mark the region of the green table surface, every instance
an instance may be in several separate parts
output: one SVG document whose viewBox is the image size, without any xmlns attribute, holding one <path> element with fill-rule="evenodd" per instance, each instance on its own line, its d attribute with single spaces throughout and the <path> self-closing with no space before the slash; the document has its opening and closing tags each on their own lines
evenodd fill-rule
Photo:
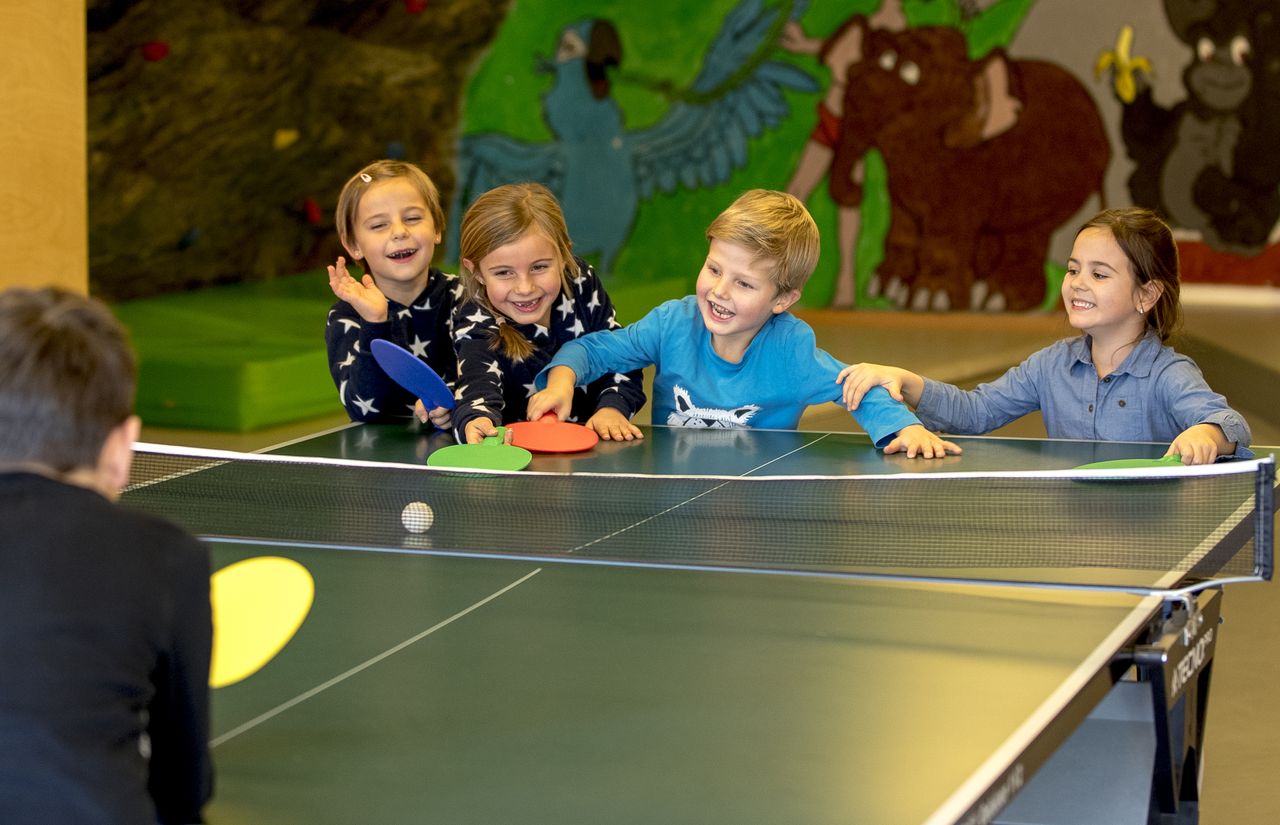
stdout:
<svg viewBox="0 0 1280 825">
<path fill-rule="evenodd" d="M 309 568 L 317 583 L 314 607 L 292 642 L 256 675 L 213 693 L 217 794 L 207 813 L 213 823 L 892 823 L 956 822 L 972 805 L 1021 783 L 1110 689 L 1112 655 L 1139 635 L 1160 605 L 1158 598 L 1119 594 L 872 582 L 689 570 L 664 570 L 222 543 L 215 545 L 215 567 L 258 555 L 287 555 Z M 672 430 L 658 427 L 639 443 L 602 444 L 586 455 L 535 457 L 532 471 L 794 475 L 1058 469 L 1104 459 L 1160 456 L 1163 445 L 963 438 L 964 456 L 928 461 L 881 455 L 862 435 L 796 432 Z M 278 448 L 274 452 L 420 464 L 440 440 L 402 426 L 353 426 Z"/>
</svg>

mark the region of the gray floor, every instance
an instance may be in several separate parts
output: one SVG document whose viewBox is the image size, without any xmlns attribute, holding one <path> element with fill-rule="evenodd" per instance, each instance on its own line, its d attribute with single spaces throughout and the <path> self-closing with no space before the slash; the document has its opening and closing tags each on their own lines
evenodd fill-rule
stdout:
<svg viewBox="0 0 1280 825">
<path fill-rule="evenodd" d="M 1201 820 L 1204 825 L 1235 825 L 1275 820 L 1274 776 L 1280 765 L 1280 707 L 1276 701 L 1276 685 L 1280 683 L 1280 643 L 1272 632 L 1280 616 L 1275 583 L 1233 586 L 1226 594 L 1223 625 L 1215 667 L 1208 725 Z M 1043 345 L 1073 333 L 1061 315 L 991 316 L 972 314 L 919 315 L 821 310 L 801 313 L 816 330 L 820 344 L 839 359 L 893 364 L 966 386 L 997 375 Z M 1280 307 L 1189 306 L 1184 335 L 1177 348 L 1194 356 L 1213 386 L 1223 392 L 1251 423 L 1255 444 L 1280 445 Z M 341 413 L 316 420 L 245 434 L 144 428 L 143 440 L 251 451 L 345 423 Z M 813 409 L 802 421 L 802 428 L 823 431 L 853 430 L 852 419 L 834 406 Z M 1039 416 L 1030 416 L 998 431 L 1004 435 L 1044 436 Z"/>
</svg>

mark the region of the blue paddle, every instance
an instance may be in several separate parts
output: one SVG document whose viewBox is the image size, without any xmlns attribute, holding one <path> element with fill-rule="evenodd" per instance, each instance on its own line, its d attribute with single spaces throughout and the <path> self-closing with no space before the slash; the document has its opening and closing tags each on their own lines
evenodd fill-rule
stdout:
<svg viewBox="0 0 1280 825">
<path fill-rule="evenodd" d="M 372 342 L 372 355 L 385 373 L 401 386 L 423 401 L 428 410 L 438 407 L 452 409 L 456 406 L 454 396 L 440 376 L 423 361 L 404 348 L 384 339 L 377 339 Z"/>
</svg>

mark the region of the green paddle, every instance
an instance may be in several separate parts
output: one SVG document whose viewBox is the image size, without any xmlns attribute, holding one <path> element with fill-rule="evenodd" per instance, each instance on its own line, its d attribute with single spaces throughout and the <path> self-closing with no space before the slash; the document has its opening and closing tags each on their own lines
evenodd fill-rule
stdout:
<svg viewBox="0 0 1280 825">
<path fill-rule="evenodd" d="M 1175 466 L 1181 466 L 1181 456 L 1175 454 L 1157 458 L 1136 458 L 1109 460 L 1091 463 L 1079 466 L 1074 469 L 1082 470 L 1125 469 L 1160 468 Z"/>
<path fill-rule="evenodd" d="M 514 471 L 523 469 L 531 462 L 532 454 L 525 449 L 504 444 L 505 428 L 498 428 L 497 435 L 486 437 L 481 444 L 458 444 L 436 450 L 428 456 L 427 462 L 429 466 L 447 468 Z"/>
</svg>

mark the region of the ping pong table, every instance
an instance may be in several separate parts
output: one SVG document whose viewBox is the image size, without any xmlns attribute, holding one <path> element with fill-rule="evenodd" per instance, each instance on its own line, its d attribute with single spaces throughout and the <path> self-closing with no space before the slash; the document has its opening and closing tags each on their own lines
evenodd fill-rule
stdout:
<svg viewBox="0 0 1280 825">
<path fill-rule="evenodd" d="M 1175 606 L 1157 596 L 1102 590 L 1045 589 L 816 575 L 746 575 L 705 566 L 556 564 L 534 555 L 441 554 L 449 545 L 412 544 L 379 552 L 248 541 L 215 542 L 215 567 L 262 555 L 282 555 L 302 563 L 315 578 L 315 604 L 296 636 L 261 672 L 212 696 L 217 793 L 207 813 L 213 823 L 422 822 L 695 822 L 830 823 L 1146 822 L 1149 805 L 1181 809 L 1182 821 L 1194 821 L 1195 761 L 1205 709 L 1222 591 L 1210 588 Z M 880 454 L 863 434 L 749 430 L 703 431 L 648 427 L 640 443 L 602 443 L 588 454 L 536 456 L 528 471 L 567 474 L 578 487 L 578 521 L 610 531 L 609 514 L 592 505 L 599 474 L 822 477 L 1064 469 L 1107 459 L 1160 456 L 1163 445 L 962 437 L 963 456 L 927 461 Z M 273 449 L 272 454 L 420 464 L 441 442 L 408 427 L 353 425 Z M 517 521 L 495 500 L 488 516 L 516 539 L 556 528 L 522 512 Z M 450 529 L 451 512 L 438 506 L 431 534 Z M 1106 529 L 1081 513 L 1080 531 Z M 930 513 L 920 512 L 916 529 L 930 531 Z M 1129 495 L 1163 495 L 1150 484 Z M 1255 506 L 1270 507 L 1272 489 Z"/>
</svg>

